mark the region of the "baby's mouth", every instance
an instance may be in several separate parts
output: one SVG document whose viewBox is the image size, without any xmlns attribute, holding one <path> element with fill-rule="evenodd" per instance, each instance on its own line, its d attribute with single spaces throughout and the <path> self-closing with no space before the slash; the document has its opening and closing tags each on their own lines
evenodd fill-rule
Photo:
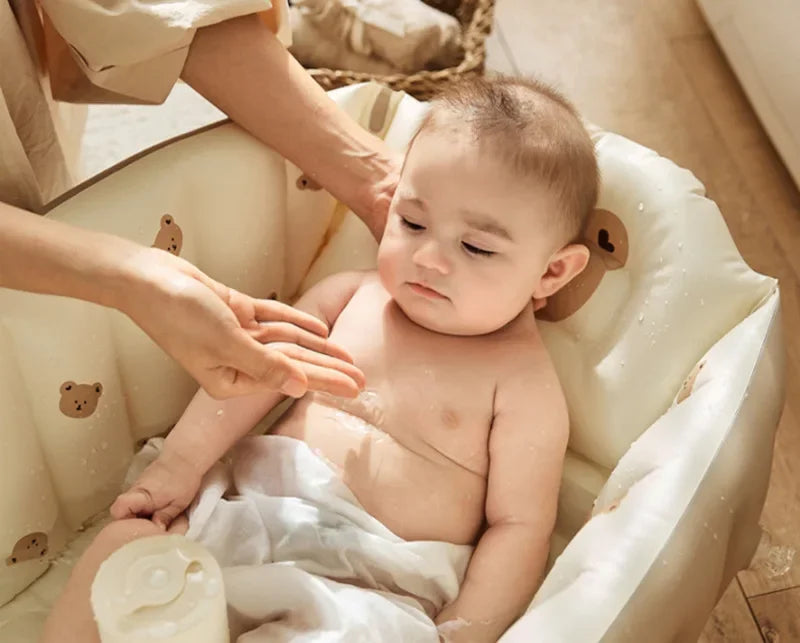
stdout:
<svg viewBox="0 0 800 643">
<path fill-rule="evenodd" d="M 447 297 L 434 289 L 433 289 L 426 285 L 416 282 L 408 282 L 408 285 L 412 291 L 421 296 L 431 299 L 447 299 Z"/>
</svg>

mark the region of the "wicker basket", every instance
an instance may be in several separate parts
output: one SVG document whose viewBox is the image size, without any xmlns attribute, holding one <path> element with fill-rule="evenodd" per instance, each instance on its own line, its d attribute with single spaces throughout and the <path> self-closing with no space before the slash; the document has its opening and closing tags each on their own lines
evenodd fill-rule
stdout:
<svg viewBox="0 0 800 643">
<path fill-rule="evenodd" d="M 469 76 L 483 75 L 486 54 L 485 45 L 486 39 L 491 31 L 495 0 L 424 0 L 427 4 L 456 17 L 462 25 L 463 58 L 457 66 L 435 70 L 425 70 L 410 74 L 379 75 L 354 71 L 317 68 L 307 69 L 313 78 L 326 90 L 372 80 L 412 95 L 421 100 L 428 100 L 445 85 Z"/>
</svg>

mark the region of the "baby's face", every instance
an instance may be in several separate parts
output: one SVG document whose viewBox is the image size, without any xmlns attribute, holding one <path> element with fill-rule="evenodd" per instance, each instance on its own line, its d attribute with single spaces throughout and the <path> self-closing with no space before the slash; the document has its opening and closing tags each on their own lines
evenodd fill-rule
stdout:
<svg viewBox="0 0 800 643">
<path fill-rule="evenodd" d="M 410 150 L 391 208 L 378 256 L 379 272 L 384 285 L 407 316 L 420 325 L 438 332 L 461 335 L 485 334 L 497 330 L 512 320 L 527 306 L 547 269 L 552 255 L 559 249 L 559 241 L 550 221 L 555 203 L 551 195 L 539 186 L 514 177 L 501 162 L 479 152 L 479 147 L 465 136 L 435 129 L 420 133 Z"/>
</svg>

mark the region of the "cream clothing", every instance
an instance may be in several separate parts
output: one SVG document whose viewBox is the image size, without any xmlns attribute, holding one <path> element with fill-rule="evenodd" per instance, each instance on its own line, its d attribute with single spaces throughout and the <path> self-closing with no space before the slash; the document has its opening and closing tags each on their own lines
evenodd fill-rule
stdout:
<svg viewBox="0 0 800 643">
<path fill-rule="evenodd" d="M 182 71 L 196 29 L 250 13 L 265 12 L 272 8 L 271 0 L 39 0 L 38 5 L 32 0 L 0 0 L 0 101 L 0 201 L 35 211 L 72 186 L 86 111 L 86 107 L 53 100 L 61 98 L 83 102 L 162 103 Z M 288 44 L 287 0 L 279 0 L 269 18 L 263 13 L 265 23 L 273 24 L 284 44 Z M 59 95 L 59 77 L 71 73 L 92 88 L 78 97 L 78 89 L 68 96 Z"/>
</svg>

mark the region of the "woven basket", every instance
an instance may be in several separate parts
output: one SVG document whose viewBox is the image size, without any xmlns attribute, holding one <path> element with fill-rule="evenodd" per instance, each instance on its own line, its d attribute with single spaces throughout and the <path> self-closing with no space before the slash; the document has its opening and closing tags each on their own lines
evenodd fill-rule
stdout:
<svg viewBox="0 0 800 643">
<path fill-rule="evenodd" d="M 312 77 L 326 90 L 372 80 L 390 87 L 395 90 L 403 91 L 421 100 L 428 100 L 449 83 L 471 76 L 483 75 L 486 55 L 485 45 L 486 39 L 491 32 L 495 0 L 424 0 L 427 4 L 456 17 L 462 25 L 463 58 L 457 66 L 435 70 L 426 70 L 408 74 L 381 75 L 359 72 L 321 68 L 307 69 Z"/>
</svg>

